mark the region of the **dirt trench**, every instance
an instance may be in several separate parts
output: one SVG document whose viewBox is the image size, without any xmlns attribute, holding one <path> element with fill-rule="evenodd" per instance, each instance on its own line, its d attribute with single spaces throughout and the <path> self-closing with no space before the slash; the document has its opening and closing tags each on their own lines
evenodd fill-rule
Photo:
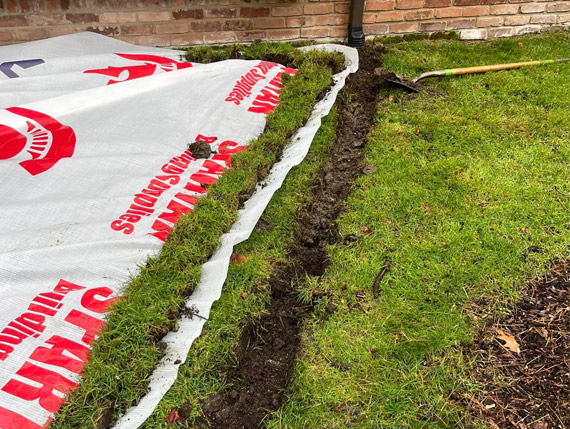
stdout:
<svg viewBox="0 0 570 429">
<path fill-rule="evenodd" d="M 349 95 L 338 103 L 336 142 L 330 153 L 330 161 L 321 167 L 318 180 L 311 192 L 314 197 L 310 203 L 299 212 L 295 243 L 288 251 L 288 264 L 277 266 L 269 279 L 272 298 L 265 315 L 254 325 L 249 326 L 244 330 L 237 350 L 238 366 L 228 374 L 229 388 L 205 400 L 203 406 L 203 411 L 208 421 L 206 425 L 215 428 L 258 428 L 269 411 L 278 410 L 282 403 L 282 391 L 287 385 L 291 377 L 300 343 L 301 326 L 312 310 L 312 306 L 304 304 L 298 300 L 296 292 L 298 284 L 305 275 L 322 276 L 328 263 L 326 246 L 340 240 L 335 221 L 355 179 L 362 173 L 363 150 L 366 143 L 366 137 L 374 124 L 380 89 L 387 85 L 373 73 L 380 63 L 382 48 L 370 46 L 360 52 L 360 69 L 348 78 L 346 89 Z"/>
</svg>

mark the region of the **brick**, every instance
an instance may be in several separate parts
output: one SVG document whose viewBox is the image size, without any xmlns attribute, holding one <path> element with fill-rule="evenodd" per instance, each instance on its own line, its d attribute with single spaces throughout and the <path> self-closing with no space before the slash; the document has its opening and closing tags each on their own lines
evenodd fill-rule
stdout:
<svg viewBox="0 0 570 429">
<path fill-rule="evenodd" d="M 240 11 L 240 16 L 245 17 L 253 18 L 260 17 L 266 17 L 270 15 L 270 9 L 266 7 L 242 7 Z"/>
<path fill-rule="evenodd" d="M 223 25 L 223 30 L 226 31 L 235 31 L 252 30 L 253 28 L 253 22 L 250 20 L 226 20 Z"/>
<path fill-rule="evenodd" d="M 28 16 L 28 21 L 29 25 L 34 27 L 64 23 L 64 15 L 60 14 L 33 14 Z"/>
<path fill-rule="evenodd" d="M 188 32 L 188 24 L 184 23 L 180 23 L 172 22 L 173 23 L 157 24 L 154 25 L 154 33 L 159 34 L 180 34 Z"/>
<path fill-rule="evenodd" d="M 149 24 L 138 24 L 134 25 L 126 25 L 121 27 L 121 34 L 127 36 L 135 36 L 148 35 L 152 34 L 152 26 Z"/>
<path fill-rule="evenodd" d="M 323 16 L 316 16 L 316 26 L 326 26 L 337 25 L 348 24 L 349 20 L 348 15 L 327 15 Z"/>
<path fill-rule="evenodd" d="M 438 18 L 450 18 L 461 17 L 462 15 L 462 8 L 458 8 L 452 7 L 451 8 L 437 9 L 435 11 L 435 17 Z"/>
<path fill-rule="evenodd" d="M 156 46 L 160 47 L 165 46 L 170 46 L 170 36 L 164 35 L 151 35 L 149 36 L 141 36 L 137 37 L 137 44 L 141 45 L 150 46 Z"/>
<path fill-rule="evenodd" d="M 273 16 L 281 16 L 288 17 L 292 16 L 301 15 L 303 14 L 303 9 L 301 5 L 293 5 L 295 6 L 273 7 L 271 10 Z"/>
<path fill-rule="evenodd" d="M 4 42 L 11 41 L 12 39 L 12 32 L 8 31 L 0 31 L 0 42 Z"/>
<path fill-rule="evenodd" d="M 225 7 L 223 8 L 206 9 L 205 11 L 205 15 L 207 18 L 218 17 L 225 18 L 229 18 L 236 17 L 238 12 L 238 10 L 234 8 L 230 8 Z"/>
<path fill-rule="evenodd" d="M 366 34 L 371 35 L 380 35 L 387 34 L 389 31 L 389 26 L 386 24 L 373 24 L 369 25 L 364 25 L 363 27 Z"/>
<path fill-rule="evenodd" d="M 186 19 L 203 19 L 204 17 L 204 13 L 203 9 L 193 9 L 189 10 L 182 10 L 174 11 L 172 15 L 175 20 Z"/>
<path fill-rule="evenodd" d="M 23 41 L 28 41 L 42 39 L 46 38 L 48 33 L 46 28 L 33 28 L 31 29 L 17 29 L 13 30 L 13 36 L 14 40 Z"/>
<path fill-rule="evenodd" d="M 292 17 L 286 19 L 286 26 L 294 28 L 298 27 L 307 26 L 312 26 L 316 25 L 316 18 L 318 17 Z"/>
<path fill-rule="evenodd" d="M 419 31 L 422 32 L 429 32 L 444 31 L 446 28 L 446 22 L 439 21 L 437 22 L 424 22 L 420 23 L 420 27 Z"/>
<path fill-rule="evenodd" d="M 517 35 L 529 34 L 536 33 L 540 32 L 543 28 L 542 26 L 538 25 L 527 25 L 525 26 L 517 27 L 513 28 L 513 33 Z"/>
<path fill-rule="evenodd" d="M 27 21 L 25 17 L 21 15 L 12 15 L 10 16 L 0 16 L 0 27 L 6 27 L 25 26 L 27 25 Z"/>
<path fill-rule="evenodd" d="M 175 35 L 171 36 L 171 45 L 177 47 L 194 45 L 195 44 L 203 44 L 203 34 L 188 33 L 188 34 Z"/>
<path fill-rule="evenodd" d="M 136 12 L 108 12 L 99 14 L 101 24 L 102 23 L 131 23 L 136 22 Z"/>
<path fill-rule="evenodd" d="M 532 17 L 531 15 L 530 23 L 533 24 L 552 24 L 556 23 L 557 19 L 556 15 L 533 15 Z"/>
<path fill-rule="evenodd" d="M 329 28 L 301 28 L 301 37 L 304 38 L 327 38 L 329 35 Z"/>
<path fill-rule="evenodd" d="M 423 0 L 396 0 L 395 7 L 397 9 L 414 9 L 423 7 Z"/>
<path fill-rule="evenodd" d="M 525 25 L 529 23 L 530 21 L 530 16 L 512 15 L 510 16 L 505 16 L 504 19 L 504 25 L 509 26 L 514 26 Z"/>
<path fill-rule="evenodd" d="M 474 19 L 461 19 L 457 20 L 452 20 L 448 22 L 447 29 L 450 30 L 455 30 L 472 28 L 476 25 L 476 20 Z"/>
<path fill-rule="evenodd" d="M 55 37 L 63 35 L 71 34 L 79 32 L 86 31 L 88 27 L 86 26 L 57 26 L 53 27 L 49 27 L 47 28 L 48 32 L 48 37 Z"/>
<path fill-rule="evenodd" d="M 503 15 L 514 14 L 518 13 L 519 7 L 519 5 L 514 4 L 516 5 L 495 5 L 491 6 L 491 14 L 494 15 Z"/>
<path fill-rule="evenodd" d="M 335 12 L 338 13 L 349 13 L 350 11 L 350 4 L 346 3 L 339 3 L 335 4 Z"/>
<path fill-rule="evenodd" d="M 512 36 L 513 32 L 511 28 L 494 28 L 488 30 L 488 37 L 491 38 L 496 38 L 507 37 Z"/>
<path fill-rule="evenodd" d="M 481 17 L 477 19 L 477 27 L 482 28 L 501 26 L 502 26 L 504 22 L 504 18 L 499 16 L 495 17 Z"/>
<path fill-rule="evenodd" d="M 490 11 L 490 7 L 488 6 L 467 6 L 463 8 L 463 15 L 464 17 L 468 17 L 481 16 L 488 15 Z"/>
<path fill-rule="evenodd" d="M 463 40 L 481 40 L 486 38 L 487 36 L 487 31 L 489 30 L 483 29 L 470 29 L 468 30 L 462 30 L 460 33 L 460 38 Z"/>
<path fill-rule="evenodd" d="M 394 0 L 371 0 L 366 2 L 365 6 L 365 10 L 368 11 L 380 11 L 393 10 L 394 8 Z"/>
<path fill-rule="evenodd" d="M 92 13 L 66 13 L 64 18 L 73 24 L 93 24 L 99 22 L 99 15 Z"/>
<path fill-rule="evenodd" d="M 244 32 L 242 33 L 237 33 L 237 35 L 238 41 L 243 42 L 252 42 L 260 40 L 266 40 L 267 38 L 267 33 L 265 32 Z"/>
<path fill-rule="evenodd" d="M 7 0 L 6 4 L 6 8 L 8 11 L 9 12 L 17 12 L 18 10 L 18 5 L 17 0 Z"/>
<path fill-rule="evenodd" d="M 564 15 L 559 15 L 558 19 L 559 23 L 563 23 L 570 22 L 570 14 L 562 14 Z"/>
<path fill-rule="evenodd" d="M 299 38 L 299 30 L 297 29 L 286 29 L 284 30 L 273 30 L 268 32 L 269 39 L 274 40 L 293 40 Z"/>
<path fill-rule="evenodd" d="M 45 9 L 51 11 L 56 10 L 57 8 L 57 0 L 46 0 L 45 3 Z"/>
<path fill-rule="evenodd" d="M 221 22 L 219 21 L 193 21 L 195 22 L 190 22 L 190 27 L 192 31 L 203 32 L 208 32 L 221 31 Z"/>
<path fill-rule="evenodd" d="M 543 12 L 546 8 L 546 4 L 544 3 L 532 3 L 530 4 L 522 4 L 520 7 L 520 12 L 524 14 L 529 13 L 538 13 Z"/>
<path fill-rule="evenodd" d="M 568 1 L 567 1 L 559 3 L 549 4 L 546 7 L 546 11 L 550 13 L 553 12 L 565 12 L 570 11 L 570 2 Z"/>
<path fill-rule="evenodd" d="M 346 26 L 341 26 L 343 27 L 331 27 L 330 32 L 330 37 L 333 38 L 346 38 L 348 34 L 348 31 Z"/>
<path fill-rule="evenodd" d="M 391 12 L 386 12 L 378 13 L 376 17 L 376 22 L 387 22 L 402 21 L 404 13 L 400 11 L 393 11 Z"/>
<path fill-rule="evenodd" d="M 394 23 L 390 24 L 390 32 L 393 33 L 408 33 L 417 32 L 419 28 L 419 23 L 411 23 L 404 22 L 400 23 Z"/>
<path fill-rule="evenodd" d="M 447 7 L 451 6 L 451 0 L 425 0 L 425 2 L 424 7 L 428 8 L 432 8 Z"/>
<path fill-rule="evenodd" d="M 138 12 L 138 17 L 139 21 L 146 22 L 166 21 L 170 20 L 171 16 L 170 12 L 164 11 L 161 11 L 157 12 Z"/>
<path fill-rule="evenodd" d="M 217 32 L 213 33 L 205 34 L 204 39 L 206 43 L 212 43 L 216 44 L 227 43 L 235 42 L 236 38 L 235 33 L 231 32 Z"/>
<path fill-rule="evenodd" d="M 285 26 L 285 19 L 283 18 L 256 18 L 254 21 L 254 27 L 258 29 L 263 29 L 284 28 Z"/>
<path fill-rule="evenodd" d="M 310 15 L 321 15 L 331 13 L 334 11 L 334 4 L 331 3 L 327 4 L 318 3 L 315 3 L 311 4 L 306 4 L 304 7 L 304 13 Z"/>
<path fill-rule="evenodd" d="M 405 16 L 405 20 L 415 21 L 416 20 L 424 20 L 433 18 L 435 12 L 431 9 L 425 9 L 423 10 L 411 11 L 406 13 Z"/>
<path fill-rule="evenodd" d="M 374 23 L 376 18 L 376 14 L 374 13 L 364 13 L 363 16 L 363 23 L 368 24 Z"/>
<path fill-rule="evenodd" d="M 479 5 L 483 2 L 480 0 L 455 0 L 454 3 L 455 6 L 474 6 Z"/>
</svg>

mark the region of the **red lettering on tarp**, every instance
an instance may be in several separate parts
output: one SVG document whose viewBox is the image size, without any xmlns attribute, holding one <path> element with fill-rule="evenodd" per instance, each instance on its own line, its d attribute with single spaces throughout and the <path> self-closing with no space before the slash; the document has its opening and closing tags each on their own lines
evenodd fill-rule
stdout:
<svg viewBox="0 0 570 429">
<path fill-rule="evenodd" d="M 81 303 L 83 307 L 94 312 L 99 313 L 104 313 L 112 303 L 118 300 L 118 297 L 111 298 L 107 298 L 113 294 L 112 288 L 104 287 L 100 287 L 87 290 L 83 295 L 81 299 Z M 109 299 L 100 300 L 95 297 L 101 296 Z"/>
<path fill-rule="evenodd" d="M 118 67 L 110 66 L 104 69 L 96 69 L 83 71 L 87 74 L 99 74 L 115 78 L 108 81 L 106 85 L 109 85 L 152 75 L 156 74 L 157 70 L 167 72 L 184 69 L 192 67 L 191 63 L 177 61 L 166 57 L 151 55 L 129 54 L 122 54 L 118 53 L 114 55 L 133 61 L 143 62 L 145 64 Z"/>
<path fill-rule="evenodd" d="M 264 87 L 257 96 L 248 110 L 249 112 L 267 114 L 272 113 L 279 103 L 279 97 L 282 87 L 282 77 L 283 73 L 291 75 L 297 71 L 291 68 L 283 68 L 278 75 L 269 82 L 269 84 Z"/>
<path fill-rule="evenodd" d="M 98 335 L 105 325 L 104 321 L 97 318 L 91 316 L 85 313 L 75 309 L 73 309 L 64 320 L 69 323 L 78 327 L 86 331 L 84 335 L 83 334 L 82 340 L 85 344 L 92 345 Z"/>
<path fill-rule="evenodd" d="M 5 429 L 42 429 L 42 426 L 39 425 L 19 414 L 4 408 L 0 406 L 0 428 Z"/>
<path fill-rule="evenodd" d="M 151 227 L 154 232 L 153 232 L 148 235 L 151 235 L 155 237 L 164 242 L 165 242 L 168 236 L 172 230 L 172 227 L 159 220 L 156 220 Z"/>
<path fill-rule="evenodd" d="M 236 105 L 240 105 L 243 100 L 251 96 L 252 91 L 256 84 L 265 78 L 270 69 L 278 65 L 277 63 L 264 61 L 261 62 L 240 78 L 235 85 L 225 101 L 232 102 Z"/>
<path fill-rule="evenodd" d="M 40 362 L 64 368 L 76 374 L 81 374 L 84 366 L 89 354 L 89 348 L 83 345 L 68 339 L 58 336 L 53 336 L 45 343 L 54 346 L 50 348 L 46 347 L 39 347 L 31 354 L 30 359 Z M 78 358 L 78 360 L 63 354 L 65 350 Z"/>
<path fill-rule="evenodd" d="M 39 388 L 12 378 L 1 390 L 24 400 L 31 401 L 39 400 L 40 406 L 50 413 L 55 413 L 59 408 L 65 399 L 55 395 L 54 390 L 63 394 L 70 393 L 73 389 L 77 387 L 76 383 L 57 373 L 40 367 L 29 362 L 25 362 L 23 366 L 18 370 L 16 374 L 42 385 Z"/>
</svg>

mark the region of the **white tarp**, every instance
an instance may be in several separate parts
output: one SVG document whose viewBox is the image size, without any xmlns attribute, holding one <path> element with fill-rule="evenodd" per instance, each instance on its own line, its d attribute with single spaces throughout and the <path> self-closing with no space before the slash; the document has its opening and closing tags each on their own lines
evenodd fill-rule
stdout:
<svg viewBox="0 0 570 429">
<path fill-rule="evenodd" d="M 64 394 L 75 387 L 97 332 L 104 326 L 103 314 L 126 280 L 149 255 L 156 254 L 180 215 L 191 211 L 195 202 L 205 191 L 201 185 L 213 183 L 229 165 L 232 154 L 244 149 L 248 142 L 263 132 L 265 116 L 277 106 L 282 72 L 291 74 L 295 71 L 271 62 L 233 60 L 207 65 L 184 63 L 178 51 L 135 46 L 91 33 L 79 34 L 0 48 L 0 250 L 0 428 L 36 429 L 44 425 L 63 402 Z M 215 153 L 209 160 L 194 159 L 186 147 L 195 140 L 208 143 Z M 213 279 L 221 288 L 227 270 L 227 266 Z M 187 338 L 198 336 L 202 324 L 191 329 Z M 271 195 L 254 205 L 262 211 Z M 201 309 L 206 315 L 215 296 L 208 298 L 209 305 Z M 176 353 L 185 356 L 189 343 Z M 303 140 L 312 141 L 311 131 Z M 204 277 L 199 292 L 204 293 Z M 122 427 L 136 427 L 127 422 Z"/>
</svg>

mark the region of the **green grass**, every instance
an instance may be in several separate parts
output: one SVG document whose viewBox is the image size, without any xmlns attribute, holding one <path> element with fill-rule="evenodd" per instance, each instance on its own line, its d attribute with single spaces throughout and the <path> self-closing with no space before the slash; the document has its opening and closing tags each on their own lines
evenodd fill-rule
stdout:
<svg viewBox="0 0 570 429">
<path fill-rule="evenodd" d="M 392 88 L 387 94 L 395 98 L 380 102 L 376 128 L 370 135 L 365 161 L 379 170 L 359 179 L 339 223 L 341 233 L 363 235 L 361 242 L 330 246 L 331 265 L 320 282 L 307 284 L 303 294 L 324 294 L 339 307 L 327 318 L 315 314 L 304 329 L 302 350 L 286 404 L 269 420 L 268 428 L 371 428 L 478 427 L 452 397 L 478 392 L 463 348 L 471 343 L 477 330 L 485 327 L 492 318 L 473 312 L 473 302 L 485 298 L 490 315 L 505 311 L 526 281 L 545 271 L 548 260 L 567 257 L 570 240 L 570 123 L 570 65 L 564 64 L 428 81 L 442 96 L 424 93 L 414 97 Z M 389 43 L 383 66 L 409 77 L 434 69 L 569 56 L 570 35 L 560 33 L 479 43 L 439 40 Z M 372 297 L 372 283 L 388 257 L 393 266 L 381 283 L 379 298 Z M 365 227 L 373 231 L 368 236 L 361 233 Z M 529 251 L 535 245 L 541 252 Z"/>
<path fill-rule="evenodd" d="M 193 213 L 182 218 L 164 246 L 159 256 L 148 261 L 137 276 L 131 279 L 123 290 L 124 300 L 120 300 L 113 308 L 108 318 L 107 327 L 95 344 L 80 387 L 70 396 L 51 424 L 50 428 L 94 428 L 106 412 L 116 417 L 123 411 L 134 404 L 146 393 L 148 378 L 162 353 L 155 339 L 175 327 L 178 310 L 199 281 L 201 265 L 215 249 L 219 236 L 228 230 L 236 218 L 239 205 L 250 195 L 259 179 L 264 177 L 273 163 L 277 160 L 287 140 L 307 119 L 317 98 L 331 83 L 332 71 L 330 66 L 339 67 L 340 56 L 314 52 L 304 54 L 295 52 L 293 56 L 299 71 L 294 77 L 285 81 L 280 105 L 268 118 L 265 132 L 250 144 L 247 150 L 233 157 L 232 168 L 223 175 L 219 182 L 210 187 L 207 196 L 201 199 Z M 258 44 L 255 49 L 270 51 L 277 47 Z M 256 302 L 255 297 L 247 302 Z"/>
</svg>

